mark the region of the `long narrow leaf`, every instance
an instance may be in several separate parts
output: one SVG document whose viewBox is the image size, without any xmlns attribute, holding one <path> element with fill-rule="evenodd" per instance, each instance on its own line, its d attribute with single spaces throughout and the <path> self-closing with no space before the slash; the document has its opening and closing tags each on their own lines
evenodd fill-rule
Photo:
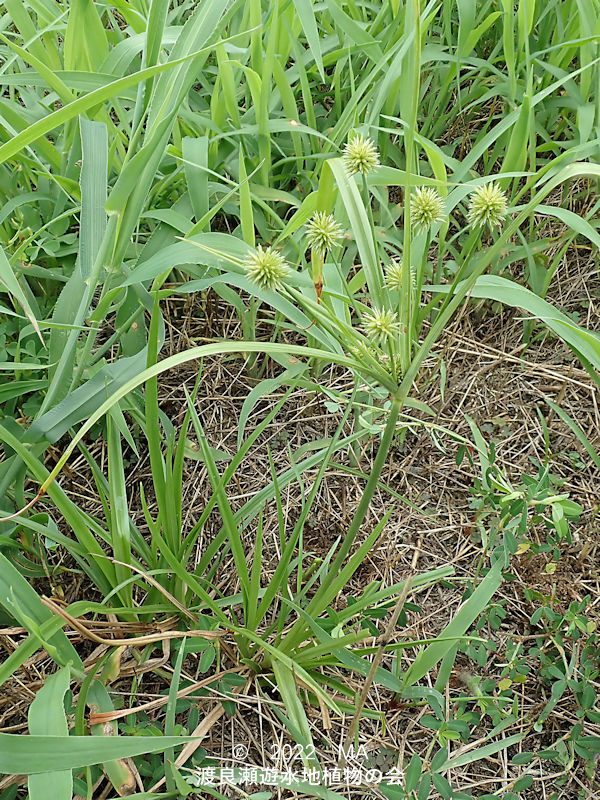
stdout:
<svg viewBox="0 0 600 800">
<path fill-rule="evenodd" d="M 73 769 L 150 753 L 156 753 L 194 741 L 193 737 L 134 737 L 120 736 L 101 738 L 86 736 L 47 736 L 33 735 L 25 737 L 15 734 L 0 733 L 0 774 L 21 774 L 28 775 L 59 770 Z"/>
<path fill-rule="evenodd" d="M 430 672 L 433 668 L 455 644 L 455 639 L 464 635 L 473 623 L 486 607 L 490 600 L 501 584 L 503 563 L 500 559 L 492 567 L 474 592 L 460 608 L 453 619 L 440 634 L 440 641 L 434 641 L 417 656 L 405 675 L 405 685 L 410 687 Z"/>
<path fill-rule="evenodd" d="M 64 697 L 69 688 L 70 678 L 70 671 L 69 667 L 63 667 L 57 672 L 49 676 L 45 683 L 37 693 L 29 709 L 28 716 L 29 730 L 31 735 L 47 736 L 47 735 L 68 737 L 68 726 L 64 706 Z M 50 795 L 57 800 L 71 800 L 73 785 L 72 773 L 70 769 L 58 771 L 54 770 L 29 776 L 28 785 L 30 800 L 45 800 Z"/>
</svg>

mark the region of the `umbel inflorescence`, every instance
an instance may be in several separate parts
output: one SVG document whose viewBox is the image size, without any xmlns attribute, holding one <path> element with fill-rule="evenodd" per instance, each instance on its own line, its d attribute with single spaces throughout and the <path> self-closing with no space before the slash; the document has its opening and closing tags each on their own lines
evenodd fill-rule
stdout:
<svg viewBox="0 0 600 800">
<path fill-rule="evenodd" d="M 243 264 L 244 273 L 259 287 L 266 290 L 282 290 L 286 278 L 290 275 L 290 267 L 281 253 L 276 248 L 259 246 L 249 254 Z M 467 217 L 469 224 L 476 228 L 500 226 L 508 214 L 507 198 L 497 182 L 489 182 L 474 189 L 469 198 Z M 332 214 L 322 210 L 315 212 L 305 226 L 307 246 L 323 261 L 327 253 L 340 244 L 345 232 Z M 446 216 L 444 199 L 433 186 L 418 186 L 410 197 L 410 217 L 416 231 L 427 230 L 436 223 L 444 220 Z M 362 174 L 363 178 L 380 165 L 379 152 L 371 139 L 357 133 L 352 133 L 344 148 L 342 159 L 348 175 Z M 362 321 L 366 333 L 376 343 L 381 343 L 399 333 L 400 327 L 396 312 L 383 308 L 375 308 L 365 314 Z M 384 271 L 384 285 L 389 290 L 402 292 L 406 285 L 402 261 L 391 260 Z M 409 284 L 412 291 L 415 286 L 415 274 L 411 265 Z"/>
</svg>

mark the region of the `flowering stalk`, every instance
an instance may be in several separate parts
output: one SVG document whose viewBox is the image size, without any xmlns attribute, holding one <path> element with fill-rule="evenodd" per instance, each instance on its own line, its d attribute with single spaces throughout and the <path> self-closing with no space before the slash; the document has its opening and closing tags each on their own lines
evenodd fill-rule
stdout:
<svg viewBox="0 0 600 800">
<path fill-rule="evenodd" d="M 373 239 L 373 245 L 376 253 L 379 253 L 379 244 L 376 234 L 367 179 L 368 174 L 380 165 L 379 153 L 374 143 L 370 138 L 366 138 L 359 134 L 352 134 L 345 146 L 343 156 L 344 166 L 348 175 L 361 174 L 361 180 L 363 200 Z"/>
<path fill-rule="evenodd" d="M 411 363 L 412 349 L 411 331 L 415 304 L 419 303 L 419 298 L 412 302 L 410 266 L 411 262 L 411 179 L 415 158 L 415 137 L 417 125 L 417 110 L 420 80 L 421 38 L 421 25 L 419 0 L 407 4 L 407 16 L 409 13 L 414 27 L 414 37 L 408 58 L 411 85 L 404 112 L 408 123 L 404 130 L 405 167 L 404 206 L 403 262 L 405 266 L 402 291 L 400 297 L 400 319 L 401 327 L 400 350 L 400 361 L 403 375 Z"/>
<path fill-rule="evenodd" d="M 326 253 L 338 244 L 342 234 L 342 230 L 335 220 L 332 214 L 327 214 L 322 211 L 317 211 L 308 223 L 306 227 L 307 238 L 311 251 L 312 275 L 318 302 L 320 304 L 323 287 L 323 273 L 324 261 Z"/>
<path fill-rule="evenodd" d="M 413 281 L 411 270 L 407 269 L 403 279 L 403 285 L 401 301 L 401 309 L 405 314 L 406 337 L 405 352 L 406 363 L 410 363 L 412 356 L 412 344 L 417 337 L 423 279 L 431 237 L 431 227 L 444 219 L 444 200 L 434 187 L 417 187 L 405 202 L 405 214 L 407 204 L 409 208 L 410 226 L 418 232 L 426 230 L 426 239 L 422 259 Z M 411 240 L 411 230 L 405 240 L 405 251 L 407 246 L 410 254 Z"/>
<path fill-rule="evenodd" d="M 506 195 L 495 182 L 475 188 L 470 197 L 467 214 L 467 219 L 472 227 L 464 251 L 462 260 L 453 280 L 449 291 L 437 312 L 438 316 L 449 306 L 459 283 L 464 277 L 475 249 L 480 244 L 483 228 L 487 225 L 493 230 L 496 226 L 499 231 L 508 212 L 508 205 Z"/>
<path fill-rule="evenodd" d="M 373 241 L 376 253 L 379 254 L 379 243 L 374 221 L 369 189 L 366 175 L 363 174 L 362 181 L 363 201 L 365 205 L 373 237 Z"/>
<path fill-rule="evenodd" d="M 415 312 L 411 317 L 411 340 L 415 341 L 419 335 L 418 317 L 420 309 L 420 302 L 424 275 L 427 263 L 428 253 L 431 241 L 431 230 L 427 230 L 423 256 L 419 268 L 416 272 L 415 277 L 414 295 L 415 301 Z"/>
<path fill-rule="evenodd" d="M 311 255 L 312 277 L 315 288 L 317 303 L 321 304 L 321 299 L 324 283 L 324 256 L 313 251 Z"/>
</svg>

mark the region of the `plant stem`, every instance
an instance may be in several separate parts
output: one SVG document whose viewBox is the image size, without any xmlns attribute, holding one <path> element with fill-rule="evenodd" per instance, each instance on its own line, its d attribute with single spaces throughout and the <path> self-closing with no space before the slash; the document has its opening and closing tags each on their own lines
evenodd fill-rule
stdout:
<svg viewBox="0 0 600 800">
<path fill-rule="evenodd" d="M 336 573 L 340 569 L 348 554 L 365 517 L 388 456 L 398 419 L 403 403 L 394 397 L 391 405 L 390 412 L 366 487 L 350 526 L 338 553 L 331 566 L 331 572 Z"/>
</svg>

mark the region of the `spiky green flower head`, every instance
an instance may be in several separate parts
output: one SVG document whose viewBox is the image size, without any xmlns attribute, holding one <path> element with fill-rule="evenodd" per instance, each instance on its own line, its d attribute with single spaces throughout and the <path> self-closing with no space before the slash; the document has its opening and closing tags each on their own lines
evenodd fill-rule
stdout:
<svg viewBox="0 0 600 800">
<path fill-rule="evenodd" d="M 306 230 L 307 238 L 310 249 L 322 257 L 330 250 L 338 244 L 343 234 L 343 230 L 335 220 L 334 216 L 318 210 L 309 221 L 306 226 Z"/>
<path fill-rule="evenodd" d="M 346 170 L 349 175 L 360 173 L 365 176 L 379 166 L 379 154 L 375 145 L 371 139 L 363 137 L 361 134 L 351 134 L 349 140 L 344 147 L 343 160 Z"/>
<path fill-rule="evenodd" d="M 283 280 L 290 274 L 290 270 L 283 256 L 276 250 L 270 247 L 264 248 L 259 244 L 255 252 L 250 253 L 243 265 L 243 268 L 247 276 L 262 289 L 275 290 L 281 288 Z"/>
<path fill-rule="evenodd" d="M 411 198 L 411 217 L 413 222 L 418 229 L 425 229 L 444 219 L 444 200 L 434 187 L 417 187 Z"/>
<path fill-rule="evenodd" d="M 385 270 L 385 284 L 388 289 L 393 290 L 401 290 L 403 286 L 403 263 L 396 260 L 392 260 Z"/>
<path fill-rule="evenodd" d="M 399 330 L 398 318 L 396 313 L 385 309 L 375 309 L 370 312 L 366 313 L 363 318 L 364 329 L 367 335 L 377 342 L 381 342 L 398 334 Z"/>
<path fill-rule="evenodd" d="M 467 219 L 470 224 L 475 228 L 482 227 L 487 224 L 491 227 L 500 226 L 506 217 L 507 211 L 507 197 L 496 182 L 490 182 L 475 189 L 470 197 Z"/>
<path fill-rule="evenodd" d="M 392 259 L 385 271 L 385 285 L 387 289 L 401 291 L 404 286 L 404 267 L 403 262 Z M 411 264 L 410 271 L 410 286 L 414 289 L 416 285 L 416 272 L 415 267 Z"/>
</svg>

